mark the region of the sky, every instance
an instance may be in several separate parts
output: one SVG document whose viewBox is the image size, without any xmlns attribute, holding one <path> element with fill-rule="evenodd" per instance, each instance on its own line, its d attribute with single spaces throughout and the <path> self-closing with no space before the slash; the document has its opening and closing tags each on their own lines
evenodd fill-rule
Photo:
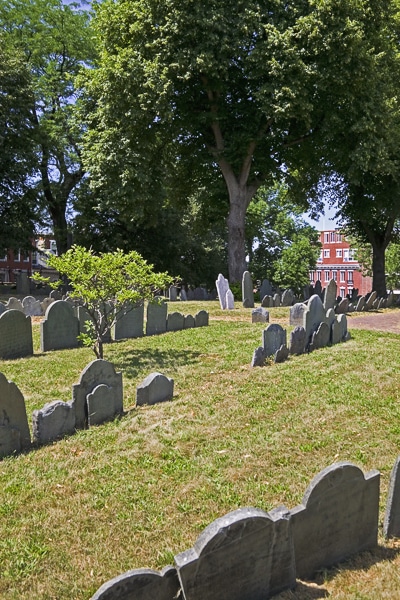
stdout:
<svg viewBox="0 0 400 600">
<path fill-rule="evenodd" d="M 324 215 L 321 215 L 318 220 L 314 220 L 309 217 L 307 213 L 303 214 L 304 219 L 313 226 L 319 231 L 335 229 L 338 225 L 334 217 L 336 210 L 337 209 L 326 206 L 325 209 Z"/>
</svg>

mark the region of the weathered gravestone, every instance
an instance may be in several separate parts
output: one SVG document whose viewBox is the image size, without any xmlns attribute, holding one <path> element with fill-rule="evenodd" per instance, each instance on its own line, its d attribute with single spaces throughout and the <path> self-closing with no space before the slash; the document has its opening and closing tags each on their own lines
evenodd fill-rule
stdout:
<svg viewBox="0 0 400 600">
<path fill-rule="evenodd" d="M 227 310 L 233 310 L 234 308 L 234 297 L 232 292 L 229 288 L 226 293 L 225 305 Z"/>
<path fill-rule="evenodd" d="M 260 298 L 262 299 L 266 296 L 271 296 L 271 298 L 273 294 L 273 290 L 272 287 L 270 283 L 267 279 L 264 279 L 261 284 L 259 294 L 260 292 Z"/>
<path fill-rule="evenodd" d="M 139 406 L 146 404 L 153 404 L 166 401 L 172 399 L 174 387 L 174 381 L 161 373 L 155 372 L 146 377 L 144 381 L 137 387 L 136 394 L 136 405 Z"/>
<path fill-rule="evenodd" d="M 317 349 L 326 347 L 329 344 L 331 336 L 331 330 L 329 325 L 325 322 L 321 322 L 316 331 L 312 335 L 309 351 L 313 351 Z"/>
<path fill-rule="evenodd" d="M 76 422 L 75 425 L 77 429 L 85 428 L 88 424 L 88 410 L 87 398 L 89 394 L 93 393 L 96 387 L 102 384 L 110 388 L 109 393 L 112 394 L 114 415 L 122 414 L 123 410 L 123 395 L 122 372 L 116 372 L 114 366 L 110 362 L 101 359 L 97 359 L 88 364 L 82 372 L 78 383 L 73 385 L 72 390 L 72 405 L 75 411 Z"/>
<path fill-rule="evenodd" d="M 114 340 L 137 338 L 144 336 L 144 304 L 140 303 L 139 305 L 135 306 L 128 305 L 118 314 L 114 325 L 112 329 L 112 335 Z"/>
<path fill-rule="evenodd" d="M 287 360 L 289 356 L 289 350 L 285 344 L 282 344 L 279 349 L 275 352 L 274 358 L 274 362 L 277 363 L 281 363 Z"/>
<path fill-rule="evenodd" d="M 172 313 L 167 315 L 167 331 L 176 331 L 184 329 L 185 323 L 185 316 L 178 312 L 174 312 Z"/>
<path fill-rule="evenodd" d="M 280 294 L 276 293 L 273 296 L 273 306 L 276 307 L 280 307 L 281 305 L 281 299 Z"/>
<path fill-rule="evenodd" d="M 55 400 L 55 401 L 45 404 L 42 409 L 33 411 L 32 416 L 33 439 L 36 444 L 45 444 L 71 434 L 75 433 L 75 411 L 71 403 Z"/>
<path fill-rule="evenodd" d="M 117 414 L 121 414 L 122 410 L 118 410 L 115 404 L 115 392 L 113 388 L 105 384 L 100 384 L 94 388 L 92 392 L 88 394 L 86 399 L 87 403 L 88 423 L 88 427 L 101 424 L 114 418 Z"/>
<path fill-rule="evenodd" d="M 297 326 L 291 333 L 290 337 L 289 350 L 290 354 L 299 355 L 305 352 L 306 342 L 306 334 L 305 329 L 301 326 Z"/>
<path fill-rule="evenodd" d="M 42 316 L 43 312 L 41 302 L 37 300 L 32 296 L 27 296 L 22 300 L 22 304 L 24 311 L 25 315 L 30 316 Z"/>
<path fill-rule="evenodd" d="M 302 504 L 290 511 L 296 562 L 296 576 L 301 579 L 307 579 L 317 571 L 331 566 L 353 555 L 377 546 L 379 503 L 379 489 L 380 473 L 374 470 L 365 475 L 358 467 L 348 462 L 340 462 L 327 467 L 314 478 L 305 493 Z"/>
<path fill-rule="evenodd" d="M 208 326 L 209 322 L 209 316 L 208 312 L 204 310 L 201 310 L 196 313 L 194 318 L 195 320 L 195 327 L 199 327 Z"/>
<path fill-rule="evenodd" d="M 262 307 L 260 307 L 253 310 L 252 311 L 252 323 L 268 323 L 269 321 L 269 311 Z"/>
<path fill-rule="evenodd" d="M 324 291 L 324 299 L 323 303 L 325 311 L 327 311 L 327 310 L 335 307 L 337 295 L 337 285 L 335 280 L 331 279 L 328 284 Z"/>
<path fill-rule="evenodd" d="M 14 297 L 10 297 L 8 301 L 5 306 L 6 310 L 20 310 L 18 311 L 24 312 L 23 305 L 22 307 L 22 302 L 18 299 Z"/>
<path fill-rule="evenodd" d="M 347 298 L 343 298 L 338 304 L 335 309 L 336 314 L 346 314 L 349 310 L 349 299 Z"/>
<path fill-rule="evenodd" d="M 265 359 L 264 348 L 261 346 L 254 351 L 251 363 L 251 367 L 264 366 L 265 362 Z"/>
<path fill-rule="evenodd" d="M 16 384 L 7 380 L 4 374 L 0 372 L 0 457 L 4 457 L 21 451 L 29 448 L 31 444 L 30 434 L 24 398 Z"/>
<path fill-rule="evenodd" d="M 295 326 L 303 326 L 304 314 L 304 313 L 306 309 L 306 305 L 303 303 L 295 303 L 294 305 L 290 307 L 289 321 L 290 325 Z"/>
<path fill-rule="evenodd" d="M 287 332 L 283 329 L 281 325 L 277 324 L 270 324 L 263 332 L 262 339 L 262 343 L 264 351 L 264 354 L 266 357 L 270 356 L 274 356 L 277 351 L 282 345 L 286 346 L 287 342 Z"/>
<path fill-rule="evenodd" d="M 291 289 L 287 289 L 283 291 L 281 299 L 281 305 L 284 307 L 288 307 L 292 305 L 294 301 L 295 297 L 293 292 Z"/>
<path fill-rule="evenodd" d="M 389 489 L 383 527 L 384 534 L 386 538 L 400 537 L 400 455 L 396 461 L 391 473 Z"/>
<path fill-rule="evenodd" d="M 12 309 L 6 311 L 0 315 L 0 359 L 14 359 L 33 355 L 33 343 L 31 318 L 20 311 Z"/>
<path fill-rule="evenodd" d="M 177 301 L 178 295 L 178 290 L 176 286 L 172 285 L 169 288 L 168 292 L 168 296 L 170 301 L 173 302 Z"/>
<path fill-rule="evenodd" d="M 281 591 L 295 586 L 295 574 L 293 548 L 287 509 L 282 506 L 268 513 L 256 508 L 242 508 L 229 513 L 210 524 L 199 537 L 192 548 L 176 556 L 175 561 L 185 600 L 266 600 Z"/>
<path fill-rule="evenodd" d="M 52 290 L 49 295 L 49 297 L 53 299 L 54 301 L 63 299 L 62 298 L 62 293 L 58 290 Z"/>
<path fill-rule="evenodd" d="M 61 299 L 50 304 L 45 314 L 45 318 L 40 324 L 40 331 L 41 335 L 40 346 L 42 352 L 53 350 L 72 348 L 78 347 L 79 343 L 77 337 L 79 334 L 79 321 L 74 312 L 73 306 L 69 303 Z"/>
<path fill-rule="evenodd" d="M 253 284 L 250 272 L 245 270 L 242 277 L 242 296 L 243 306 L 247 308 L 254 308 L 254 297 Z"/>
<path fill-rule="evenodd" d="M 154 335 L 158 334 L 165 333 L 167 329 L 167 315 L 168 305 L 164 301 L 160 300 L 155 302 L 148 302 L 147 308 L 146 335 Z"/>
<path fill-rule="evenodd" d="M 320 280 L 317 280 L 314 287 L 314 295 L 318 295 L 322 300 L 323 292 L 322 285 Z"/>
<path fill-rule="evenodd" d="M 226 295 L 229 289 L 229 283 L 227 279 L 221 274 L 219 274 L 217 279 L 215 283 L 216 283 L 216 287 L 220 304 L 221 309 L 224 310 L 227 308 L 226 301 Z"/>
<path fill-rule="evenodd" d="M 308 304 L 303 316 L 303 326 L 306 332 L 306 344 L 308 345 L 311 340 L 311 336 L 318 328 L 321 322 L 326 322 L 326 315 L 322 301 L 318 295 L 314 294 L 308 302 Z"/>
<path fill-rule="evenodd" d="M 367 311 L 372 309 L 373 305 L 377 298 L 377 293 L 376 291 L 372 291 L 368 297 L 365 304 L 365 310 L 367 310 Z"/>
<path fill-rule="evenodd" d="M 16 286 L 16 292 L 23 295 L 31 293 L 30 292 L 30 281 L 28 275 L 28 273 L 23 271 L 15 272 Z"/>
<path fill-rule="evenodd" d="M 55 301 L 54 299 L 50 297 L 47 297 L 43 299 L 41 303 L 42 315 L 44 315 L 45 314 L 48 307 L 51 304 Z"/>
<path fill-rule="evenodd" d="M 186 290 L 182 287 L 180 291 L 180 300 L 183 301 L 187 301 L 187 295 Z"/>
<path fill-rule="evenodd" d="M 261 306 L 265 308 L 273 307 L 274 305 L 274 301 L 272 296 L 270 295 L 266 295 L 262 297 L 262 299 Z"/>
<path fill-rule="evenodd" d="M 167 566 L 160 572 L 149 569 L 138 569 L 127 572 L 109 581 L 100 587 L 90 600 L 172 600 L 177 599 L 180 587 L 176 569 L 171 566 Z"/>
<path fill-rule="evenodd" d="M 192 315 L 189 314 L 184 316 L 184 329 L 191 328 L 195 327 L 195 319 L 193 315 Z"/>
</svg>

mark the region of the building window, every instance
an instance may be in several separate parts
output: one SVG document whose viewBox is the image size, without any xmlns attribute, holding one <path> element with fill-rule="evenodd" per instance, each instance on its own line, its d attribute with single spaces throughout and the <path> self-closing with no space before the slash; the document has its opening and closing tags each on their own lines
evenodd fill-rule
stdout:
<svg viewBox="0 0 400 600">
<path fill-rule="evenodd" d="M 315 272 L 314 271 L 310 271 L 309 274 L 309 278 L 310 282 L 314 282 L 315 274 Z"/>
<path fill-rule="evenodd" d="M 346 291 L 344 287 L 341 287 L 340 290 L 340 295 L 343 299 L 344 295 L 345 297 Z"/>
<path fill-rule="evenodd" d="M 342 258 L 342 249 L 336 249 L 336 258 Z"/>
<path fill-rule="evenodd" d="M 330 235 L 330 242 L 333 243 L 335 242 L 335 232 L 331 232 Z"/>
<path fill-rule="evenodd" d="M 16 262 L 21 262 L 21 258 L 22 259 L 20 250 L 17 250 L 19 251 L 15 253 L 14 260 Z"/>
<path fill-rule="evenodd" d="M 346 281 L 345 275 L 346 275 L 345 271 L 340 271 L 340 282 L 342 282 L 342 283 Z"/>
<path fill-rule="evenodd" d="M 4 254 L 6 255 L 0 257 L 0 261 L 5 262 L 7 261 L 7 254 Z"/>
<path fill-rule="evenodd" d="M 325 282 L 329 282 L 330 280 L 330 272 L 329 270 L 325 270 L 324 272 L 325 276 Z"/>
<path fill-rule="evenodd" d="M 341 243 L 342 241 L 342 235 L 338 233 L 336 235 L 336 242 Z"/>
<path fill-rule="evenodd" d="M 330 258 L 330 249 L 325 249 L 324 248 L 323 253 L 324 258 Z"/>
<path fill-rule="evenodd" d="M 332 279 L 335 281 L 337 281 L 337 271 L 332 271 Z"/>
<path fill-rule="evenodd" d="M 347 275 L 347 279 L 348 283 L 353 283 L 353 271 L 348 271 Z"/>
<path fill-rule="evenodd" d="M 323 252 L 321 249 L 320 254 L 320 255 L 317 262 L 322 262 L 323 258 Z"/>
<path fill-rule="evenodd" d="M 324 235 L 325 243 L 329 243 L 329 233 L 325 233 Z"/>
<path fill-rule="evenodd" d="M 317 272 L 317 280 L 320 281 L 321 279 L 321 272 L 319 269 Z"/>
</svg>

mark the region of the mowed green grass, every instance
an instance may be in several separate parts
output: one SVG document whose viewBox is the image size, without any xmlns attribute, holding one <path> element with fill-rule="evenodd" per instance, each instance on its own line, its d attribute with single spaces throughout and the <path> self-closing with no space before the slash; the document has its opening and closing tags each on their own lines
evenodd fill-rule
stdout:
<svg viewBox="0 0 400 600">
<path fill-rule="evenodd" d="M 210 326 L 105 345 L 105 358 L 123 373 L 125 415 L 119 419 L 18 456 L 0 460 L 0 598 L 9 600 L 87 599 L 107 580 L 132 568 L 161 568 L 172 562 L 174 555 L 192 546 L 200 532 L 216 518 L 239 507 L 253 506 L 268 510 L 284 503 L 289 509 L 299 504 L 309 483 L 318 472 L 335 461 L 352 461 L 366 472 L 374 468 L 381 472 L 380 523 L 384 514 L 389 476 L 400 449 L 400 370 L 399 335 L 351 329 L 351 341 L 288 360 L 282 364 L 252 369 L 250 363 L 254 349 L 261 344 L 262 324 L 251 324 L 251 310 L 240 308 L 225 313 L 216 302 L 173 304 L 168 310 L 194 314 L 203 307 L 210 312 Z M 400 598 L 400 560 L 396 541 L 387 544 L 380 535 L 380 548 L 319 575 L 315 583 L 300 583 L 295 591 L 281 594 L 280 599 L 323 597 L 353 599 Z M 72 386 L 94 356 L 87 348 L 44 353 L 39 350 L 39 325 L 35 325 L 35 356 L 25 359 L 0 362 L 0 371 L 17 384 L 25 397 L 29 421 L 32 411 L 55 399 L 70 400 Z M 136 385 L 155 370 L 175 379 L 174 400 L 149 407 L 135 408 Z M 288 326 L 288 309 L 270 309 L 270 321 Z"/>
</svg>

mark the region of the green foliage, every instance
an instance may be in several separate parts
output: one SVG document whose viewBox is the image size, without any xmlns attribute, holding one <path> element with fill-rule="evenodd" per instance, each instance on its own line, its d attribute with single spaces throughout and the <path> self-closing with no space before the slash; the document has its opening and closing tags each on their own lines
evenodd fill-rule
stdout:
<svg viewBox="0 0 400 600">
<path fill-rule="evenodd" d="M 155 273 L 153 269 L 137 252 L 133 251 L 126 254 L 121 250 L 110 253 L 101 253 L 96 255 L 93 250 L 74 245 L 67 252 L 60 256 L 49 254 L 48 259 L 48 265 L 58 271 L 61 276 L 67 279 L 72 289 L 69 293 L 70 297 L 78 300 L 86 309 L 91 319 L 87 324 L 86 332 L 82 334 L 80 338 L 85 345 L 91 347 L 98 358 L 103 358 L 103 337 L 109 333 L 118 316 L 146 300 L 152 300 L 156 293 L 172 283 L 172 278 L 165 273 Z M 49 280 L 37 274 L 33 280 L 49 282 Z M 52 283 L 52 287 L 58 287 L 62 282 Z"/>
<path fill-rule="evenodd" d="M 390 290 L 396 290 L 400 289 L 400 244 L 391 242 L 386 251 L 385 263 L 386 267 L 386 278 L 387 288 Z"/>
</svg>

